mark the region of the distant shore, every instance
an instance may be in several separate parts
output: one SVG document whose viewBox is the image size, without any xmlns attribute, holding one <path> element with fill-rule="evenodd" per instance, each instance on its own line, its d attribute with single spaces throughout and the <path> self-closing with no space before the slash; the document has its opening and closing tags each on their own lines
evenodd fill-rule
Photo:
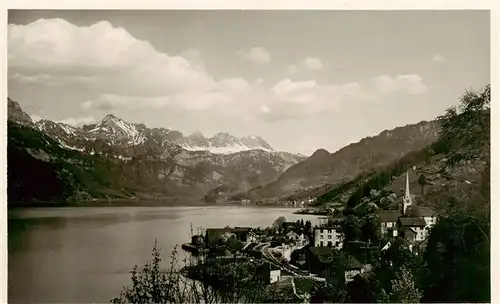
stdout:
<svg viewBox="0 0 500 304">
<path fill-rule="evenodd" d="M 325 211 L 313 209 L 301 209 L 293 213 L 295 214 L 304 215 L 309 215 L 326 216 L 327 214 L 327 212 Z"/>
<path fill-rule="evenodd" d="M 247 206 L 264 207 L 274 208 L 278 207 L 283 208 L 295 208 L 280 204 L 246 204 L 236 201 L 226 201 L 214 203 L 208 203 L 204 201 L 190 198 L 182 199 L 162 198 L 157 200 L 147 199 L 104 199 L 93 201 L 85 201 L 73 202 L 55 201 L 49 202 L 45 201 L 25 202 L 8 202 L 8 209 L 27 208 L 41 208 L 48 207 L 46 208 L 77 207 L 158 207 L 181 206 Z"/>
</svg>

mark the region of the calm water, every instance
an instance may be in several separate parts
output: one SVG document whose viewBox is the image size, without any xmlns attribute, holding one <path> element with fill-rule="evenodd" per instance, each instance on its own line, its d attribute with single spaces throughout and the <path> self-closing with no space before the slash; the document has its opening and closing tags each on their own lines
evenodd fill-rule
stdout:
<svg viewBox="0 0 500 304">
<path fill-rule="evenodd" d="M 20 209 L 9 212 L 8 242 L 8 302 L 36 303 L 59 302 L 71 303 L 108 302 L 111 298 L 118 296 L 123 285 L 128 285 L 130 281 L 129 271 L 137 264 L 142 266 L 149 257 L 156 238 L 162 250 L 163 257 L 167 259 L 175 245 L 189 241 L 191 222 L 196 233 L 196 227 L 251 226 L 270 226 L 278 216 L 285 216 L 287 220 L 308 219 L 316 224 L 317 218 L 313 216 L 293 215 L 294 209 L 282 208 L 229 206 L 209 206 L 205 207 L 116 207 L 50 208 Z M 179 248 L 181 258 L 185 253 Z"/>
</svg>

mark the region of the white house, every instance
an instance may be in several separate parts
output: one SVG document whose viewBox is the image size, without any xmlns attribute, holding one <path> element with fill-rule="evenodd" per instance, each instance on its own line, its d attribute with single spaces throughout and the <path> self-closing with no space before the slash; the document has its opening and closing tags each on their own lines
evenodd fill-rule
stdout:
<svg viewBox="0 0 500 304">
<path fill-rule="evenodd" d="M 364 265 L 359 262 L 354 256 L 348 256 L 345 267 L 345 273 L 344 271 L 345 277 L 345 283 L 350 283 L 348 282 L 353 281 L 355 276 L 364 272 Z"/>
<path fill-rule="evenodd" d="M 342 248 L 343 240 L 343 236 L 341 230 L 340 232 L 340 227 L 336 226 L 331 227 L 314 227 L 314 246 L 317 247 L 328 246 L 340 249 Z"/>
<path fill-rule="evenodd" d="M 409 230 L 415 233 L 414 240 L 417 241 L 423 241 L 427 236 L 426 227 L 426 223 L 424 219 L 420 217 L 400 217 L 398 220 L 398 227 L 400 231 Z"/>
<path fill-rule="evenodd" d="M 281 278 L 281 270 L 277 267 L 271 264 L 269 264 L 270 274 L 270 282 L 271 284 L 276 282 L 280 280 Z"/>
<path fill-rule="evenodd" d="M 399 211 L 389 211 L 383 210 L 378 213 L 378 214 L 381 224 L 381 234 L 383 235 L 389 232 L 393 237 L 397 236 L 397 230 L 396 226 L 397 222 L 398 219 L 401 215 Z"/>
</svg>

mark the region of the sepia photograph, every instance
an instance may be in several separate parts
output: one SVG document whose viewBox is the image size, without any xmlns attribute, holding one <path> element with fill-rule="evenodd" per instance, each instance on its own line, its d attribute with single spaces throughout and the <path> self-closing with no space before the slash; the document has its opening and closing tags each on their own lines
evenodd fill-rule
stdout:
<svg viewBox="0 0 500 304">
<path fill-rule="evenodd" d="M 492 303 L 490 270 L 491 190 L 490 100 L 491 96 L 491 10 L 222 10 L 112 9 L 70 10 L 8 9 L 6 16 L 6 67 L 5 142 L 6 166 L 7 302 L 11 303 Z"/>
</svg>

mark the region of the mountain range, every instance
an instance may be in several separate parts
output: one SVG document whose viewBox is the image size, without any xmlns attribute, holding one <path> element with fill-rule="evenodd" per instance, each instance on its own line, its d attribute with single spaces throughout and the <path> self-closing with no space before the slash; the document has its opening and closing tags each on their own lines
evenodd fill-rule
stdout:
<svg viewBox="0 0 500 304">
<path fill-rule="evenodd" d="M 178 131 L 161 128 L 149 128 L 142 124 L 129 123 L 111 114 L 106 116 L 99 123 L 78 128 L 62 123 L 49 120 L 32 121 L 29 115 L 25 113 L 17 102 L 8 98 L 9 139 L 10 151 L 22 151 L 35 159 L 40 160 L 40 154 L 49 155 L 56 150 L 61 149 L 73 152 L 72 157 L 76 158 L 92 156 L 99 163 L 113 163 L 119 178 L 115 176 L 103 177 L 101 173 L 96 173 L 103 182 L 97 187 L 107 189 L 102 193 L 93 189 L 87 189 L 87 185 L 82 185 L 80 193 L 85 195 L 72 198 L 76 200 L 105 197 L 176 197 L 180 194 L 191 197 L 204 197 L 207 192 L 224 185 L 236 191 L 245 191 L 273 180 L 291 166 L 305 159 L 305 157 L 291 153 L 276 151 L 260 137 L 253 135 L 242 138 L 237 138 L 227 133 L 220 133 L 210 138 L 205 138 L 200 132 L 186 137 Z M 74 159 L 56 158 L 42 159 L 49 163 L 66 162 L 79 163 Z M 11 200 L 23 200 L 32 198 L 18 195 L 24 191 L 16 191 Z M 41 138 L 34 147 L 29 145 L 32 136 Z M 12 164 L 11 169 L 24 170 L 19 164 Z M 105 178 L 110 178 L 119 184 L 111 186 Z M 129 176 L 121 185 L 122 176 Z M 74 176 L 75 180 L 80 180 L 82 176 Z M 9 156 L 9 161 L 14 162 L 15 158 Z M 84 194 L 90 190 L 95 195 Z M 81 168 L 88 171 L 96 168 Z M 96 187 L 93 181 L 89 187 Z M 54 199 L 49 196 L 42 199 Z"/>
<path fill-rule="evenodd" d="M 219 133 L 209 138 L 198 132 L 185 137 L 181 132 L 164 128 L 149 128 L 142 124 L 131 123 L 110 114 L 96 124 L 75 127 L 59 122 L 44 120 L 33 122 L 16 101 L 8 98 L 9 187 L 9 201 L 44 200 L 84 200 L 106 198 L 194 198 L 212 202 L 233 197 L 257 200 L 264 198 L 282 199 L 298 191 L 321 186 L 326 183 L 335 184 L 351 178 L 366 170 L 373 170 L 397 159 L 407 152 L 423 148 L 436 140 L 439 129 L 437 122 L 423 122 L 394 129 L 349 145 L 333 153 L 320 148 L 309 157 L 275 150 L 261 138 L 255 135 L 239 138 L 226 133 Z M 25 164 L 31 162 L 46 173 L 65 190 L 48 194 L 33 193 L 28 187 L 40 187 Z M 14 152 L 18 157 L 11 157 Z"/>
<path fill-rule="evenodd" d="M 395 161 L 411 151 L 417 151 L 430 145 L 438 139 L 440 127 L 437 121 L 423 121 L 416 124 L 408 125 L 390 130 L 386 130 L 375 136 L 363 138 L 359 142 L 348 145 L 333 153 L 320 149 L 316 150 L 308 159 L 289 168 L 279 178 L 264 186 L 255 188 L 242 196 L 252 199 L 258 199 L 276 197 L 285 197 L 298 192 L 302 192 L 306 189 L 312 189 L 314 194 L 316 189 L 328 184 L 334 185 L 351 180 L 360 174 L 382 168 Z"/>
</svg>

